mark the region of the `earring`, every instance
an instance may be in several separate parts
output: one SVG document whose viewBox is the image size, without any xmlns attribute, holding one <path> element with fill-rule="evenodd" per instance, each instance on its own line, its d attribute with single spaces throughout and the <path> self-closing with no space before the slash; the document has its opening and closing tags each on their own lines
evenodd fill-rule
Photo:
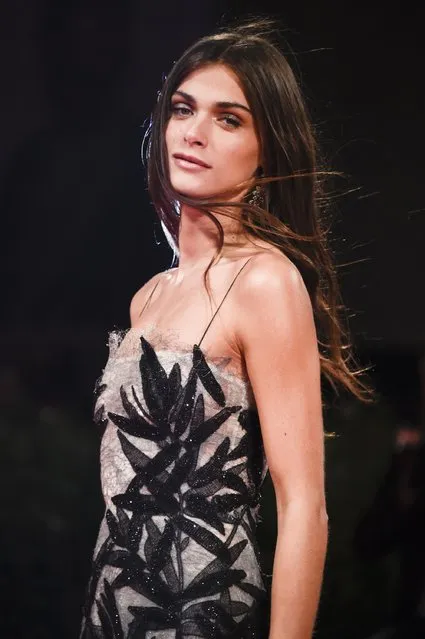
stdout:
<svg viewBox="0 0 425 639">
<path fill-rule="evenodd" d="M 264 206 L 265 200 L 265 193 L 264 188 L 260 186 L 256 186 L 251 193 L 249 199 L 247 200 L 248 204 L 260 207 L 260 208 Z"/>
</svg>

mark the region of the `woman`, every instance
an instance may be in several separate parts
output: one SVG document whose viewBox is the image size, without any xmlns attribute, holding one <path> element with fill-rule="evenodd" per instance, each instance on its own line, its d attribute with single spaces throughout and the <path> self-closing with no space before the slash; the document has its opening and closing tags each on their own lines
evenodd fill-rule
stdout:
<svg viewBox="0 0 425 639">
<path fill-rule="evenodd" d="M 148 177 L 151 197 L 179 266 L 153 276 L 134 296 L 130 306 L 131 328 L 110 335 L 110 356 L 96 390 L 96 421 L 106 426 L 101 448 L 102 484 L 107 509 L 96 545 L 81 637 L 230 638 L 265 638 L 264 583 L 258 559 L 255 526 L 262 482 L 269 468 L 277 499 L 278 533 L 273 572 L 269 639 L 305 639 L 312 634 L 321 585 L 327 538 L 327 520 L 324 490 L 321 372 L 362 398 L 364 391 L 352 370 L 337 315 L 337 290 L 330 256 L 318 218 L 319 185 L 314 136 L 296 80 L 283 55 L 267 36 L 268 23 L 263 21 L 223 31 L 198 41 L 176 62 L 160 94 L 149 132 Z"/>
</svg>

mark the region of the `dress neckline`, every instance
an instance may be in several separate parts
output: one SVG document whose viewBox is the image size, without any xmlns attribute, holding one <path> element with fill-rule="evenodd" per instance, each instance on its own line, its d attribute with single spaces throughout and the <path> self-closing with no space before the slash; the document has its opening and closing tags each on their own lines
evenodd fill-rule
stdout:
<svg viewBox="0 0 425 639">
<path fill-rule="evenodd" d="M 118 350 L 127 335 L 133 334 L 139 341 L 141 337 L 146 340 L 155 352 L 157 354 L 181 356 L 189 356 L 193 357 L 195 346 L 199 349 L 207 362 L 209 367 L 219 374 L 236 381 L 242 385 L 251 387 L 250 381 L 247 374 L 242 374 L 226 369 L 213 361 L 208 355 L 208 352 L 203 349 L 199 344 L 182 343 L 173 347 L 169 346 L 162 346 L 155 343 L 154 338 L 151 342 L 152 335 L 159 335 L 161 338 L 164 334 L 154 326 L 150 325 L 144 327 L 137 327 L 115 328 L 108 330 L 108 337 L 116 335 L 121 338 L 117 346 Z M 227 360 L 233 358 L 223 356 L 222 359 Z M 149 329 L 154 329 L 151 334 Z M 215 357 L 219 360 L 219 355 Z"/>
</svg>

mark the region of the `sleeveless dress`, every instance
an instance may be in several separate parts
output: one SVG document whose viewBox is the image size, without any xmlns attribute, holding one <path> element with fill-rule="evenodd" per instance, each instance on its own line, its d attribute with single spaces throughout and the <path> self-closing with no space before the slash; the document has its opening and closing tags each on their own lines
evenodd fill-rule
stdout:
<svg viewBox="0 0 425 639">
<path fill-rule="evenodd" d="M 264 638 L 266 590 L 255 533 L 261 488 L 267 470 L 258 415 L 249 381 L 222 369 L 206 359 L 201 348 L 203 338 L 247 260 L 235 277 L 199 341 L 190 352 L 155 347 L 134 329 L 111 331 L 109 335 L 109 357 L 102 375 L 96 382 L 94 420 L 105 428 L 100 451 L 102 489 L 106 508 L 94 552 L 91 576 L 87 589 L 80 639 L 260 639 Z M 156 285 L 142 311 L 150 301 Z"/>
</svg>

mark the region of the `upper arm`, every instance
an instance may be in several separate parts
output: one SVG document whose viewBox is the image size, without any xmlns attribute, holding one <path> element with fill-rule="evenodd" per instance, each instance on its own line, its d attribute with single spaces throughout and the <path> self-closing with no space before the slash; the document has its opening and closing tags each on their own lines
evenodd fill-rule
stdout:
<svg viewBox="0 0 425 639">
<path fill-rule="evenodd" d="M 133 296 L 130 303 L 129 316 L 130 314 L 130 325 L 133 327 L 136 323 L 149 296 L 158 282 L 161 273 L 158 273 L 146 282 Z"/>
<path fill-rule="evenodd" d="M 241 311 L 239 315 L 238 338 L 245 360 L 259 415 L 266 457 L 279 505 L 300 499 L 322 504 L 324 500 L 324 443 L 319 352 L 312 307 L 309 296 L 299 271 L 287 258 L 276 256 L 264 256 L 253 262 L 238 288 L 238 306 Z"/>
</svg>

